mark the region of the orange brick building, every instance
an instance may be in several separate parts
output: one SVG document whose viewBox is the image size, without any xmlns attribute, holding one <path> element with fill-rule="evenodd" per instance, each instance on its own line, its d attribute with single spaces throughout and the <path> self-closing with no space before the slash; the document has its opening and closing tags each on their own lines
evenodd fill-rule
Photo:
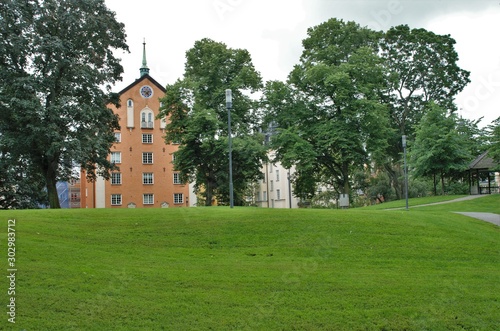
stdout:
<svg viewBox="0 0 500 331">
<path fill-rule="evenodd" d="M 165 144 L 163 137 L 165 133 L 166 119 L 156 119 L 160 108 L 160 103 L 159 99 L 165 95 L 165 88 L 150 76 L 146 61 L 145 44 L 144 44 L 143 64 L 140 70 L 141 77 L 120 92 L 120 107 L 109 106 L 119 117 L 120 130 L 115 132 L 116 142 L 112 147 L 109 157 L 120 169 L 111 173 L 111 180 L 105 181 L 102 177 L 92 183 L 81 180 L 81 208 L 121 208 L 180 207 L 189 205 L 189 185 L 185 185 L 179 181 L 178 174 L 173 171 L 173 153 L 178 149 L 177 145 Z"/>
</svg>

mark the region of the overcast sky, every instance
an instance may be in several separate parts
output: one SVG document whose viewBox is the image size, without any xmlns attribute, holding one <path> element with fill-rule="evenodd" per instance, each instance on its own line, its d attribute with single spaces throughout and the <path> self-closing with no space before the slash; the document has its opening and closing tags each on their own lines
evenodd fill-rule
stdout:
<svg viewBox="0 0 500 331">
<path fill-rule="evenodd" d="M 195 41 L 206 38 L 225 43 L 229 48 L 245 48 L 251 53 L 254 65 L 265 80 L 285 80 L 294 65 L 298 63 L 302 50 L 302 41 L 307 35 L 307 28 L 318 25 L 332 17 L 355 21 L 361 25 L 384 31 L 394 25 L 407 24 L 412 28 L 424 28 L 439 34 L 449 34 L 457 41 L 456 48 L 459 55 L 459 66 L 471 72 L 471 82 L 456 100 L 461 116 L 471 119 L 484 117 L 483 126 L 500 116 L 500 0 L 436 0 L 432 1 L 404 0 L 204 0 L 185 0 L 179 1 L 157 0 L 125 1 L 121 0 L 105 0 L 108 7 L 117 14 L 117 20 L 125 24 L 130 53 L 120 55 L 125 71 L 122 82 L 116 85 L 117 92 L 138 78 L 142 59 L 142 42 L 146 39 L 147 59 L 151 76 L 163 85 L 171 84 L 183 76 L 185 61 L 185 52 L 193 46 Z"/>
</svg>

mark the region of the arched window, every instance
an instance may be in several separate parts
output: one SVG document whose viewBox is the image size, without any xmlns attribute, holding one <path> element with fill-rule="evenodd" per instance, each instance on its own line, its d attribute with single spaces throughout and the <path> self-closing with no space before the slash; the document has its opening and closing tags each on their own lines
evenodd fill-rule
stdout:
<svg viewBox="0 0 500 331">
<path fill-rule="evenodd" d="M 154 127 L 154 114 L 152 110 L 148 108 L 146 108 L 141 111 L 141 128 L 146 129 L 153 129 Z"/>
<path fill-rule="evenodd" d="M 127 127 L 130 128 L 134 128 L 134 104 L 132 99 L 128 99 L 127 102 Z"/>
</svg>

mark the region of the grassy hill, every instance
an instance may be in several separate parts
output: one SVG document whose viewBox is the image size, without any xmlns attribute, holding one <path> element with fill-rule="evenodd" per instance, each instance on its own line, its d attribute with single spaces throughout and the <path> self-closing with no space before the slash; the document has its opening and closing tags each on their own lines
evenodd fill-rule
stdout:
<svg viewBox="0 0 500 331">
<path fill-rule="evenodd" d="M 473 201 L 404 211 L 383 211 L 366 208 L 355 210 L 287 210 L 244 208 L 228 208 L 8 211 L 0 212 L 3 273 L 7 274 L 7 220 L 16 218 L 16 325 L 7 322 L 7 311 L 9 280 L 4 276 L 0 282 L 4 310 L 0 329 L 25 330 L 497 330 L 500 307 L 500 230 L 497 226 L 449 212 L 462 208 L 475 209 L 474 203 L 481 203 L 480 211 L 498 210 L 499 195 Z"/>
</svg>

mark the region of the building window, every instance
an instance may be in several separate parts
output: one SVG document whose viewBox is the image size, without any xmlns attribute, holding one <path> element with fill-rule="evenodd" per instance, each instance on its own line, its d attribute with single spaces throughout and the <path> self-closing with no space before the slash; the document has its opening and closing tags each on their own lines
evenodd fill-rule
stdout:
<svg viewBox="0 0 500 331">
<path fill-rule="evenodd" d="M 111 184 L 114 185 L 118 185 L 122 184 L 122 178 L 121 173 L 111 173 Z"/>
<path fill-rule="evenodd" d="M 152 111 L 153 110 L 148 109 L 147 110 L 143 110 L 141 113 L 141 128 L 153 129 L 154 127 L 154 115 Z"/>
<path fill-rule="evenodd" d="M 176 184 L 182 184 L 180 177 L 180 174 L 178 173 L 174 173 L 173 176 L 173 183 Z"/>
<path fill-rule="evenodd" d="M 151 134 L 142 134 L 142 143 L 145 144 L 152 144 L 153 142 L 153 135 Z"/>
<path fill-rule="evenodd" d="M 273 192 L 274 190 L 274 182 L 272 179 L 270 182 L 270 192 Z"/>
<path fill-rule="evenodd" d="M 183 195 L 182 193 L 177 193 L 175 194 L 174 195 L 174 204 L 182 204 L 184 202 Z"/>
<path fill-rule="evenodd" d="M 121 163 L 121 152 L 111 152 L 111 156 L 110 160 L 112 164 L 113 163 L 117 164 Z"/>
<path fill-rule="evenodd" d="M 267 195 L 267 191 L 263 191 L 263 201 L 267 201 L 268 199 Z"/>
<path fill-rule="evenodd" d="M 153 153 L 151 152 L 145 152 L 143 153 L 142 154 L 142 163 L 145 164 L 153 164 Z"/>
<path fill-rule="evenodd" d="M 122 204 L 122 195 L 120 194 L 112 194 L 111 197 L 111 205 L 116 206 L 117 206 Z"/>
<path fill-rule="evenodd" d="M 280 189 L 277 189 L 276 192 L 276 199 L 279 200 L 281 199 L 281 193 Z"/>
<path fill-rule="evenodd" d="M 276 181 L 278 182 L 280 179 L 280 171 L 278 170 L 276 170 Z"/>
<path fill-rule="evenodd" d="M 133 107 L 133 100 L 132 99 L 128 99 L 127 103 L 127 107 Z"/>
<path fill-rule="evenodd" d="M 261 182 L 266 183 L 266 179 L 267 173 L 265 172 L 263 172 L 263 181 Z"/>
<path fill-rule="evenodd" d="M 115 139 L 115 143 L 120 143 L 121 141 L 121 134 L 120 132 L 116 132 L 114 133 Z"/>
<path fill-rule="evenodd" d="M 154 184 L 154 178 L 153 173 L 143 173 L 143 184 L 149 185 Z"/>
<path fill-rule="evenodd" d="M 154 204 L 154 194 L 143 194 L 143 204 L 147 205 L 151 205 Z"/>
</svg>

